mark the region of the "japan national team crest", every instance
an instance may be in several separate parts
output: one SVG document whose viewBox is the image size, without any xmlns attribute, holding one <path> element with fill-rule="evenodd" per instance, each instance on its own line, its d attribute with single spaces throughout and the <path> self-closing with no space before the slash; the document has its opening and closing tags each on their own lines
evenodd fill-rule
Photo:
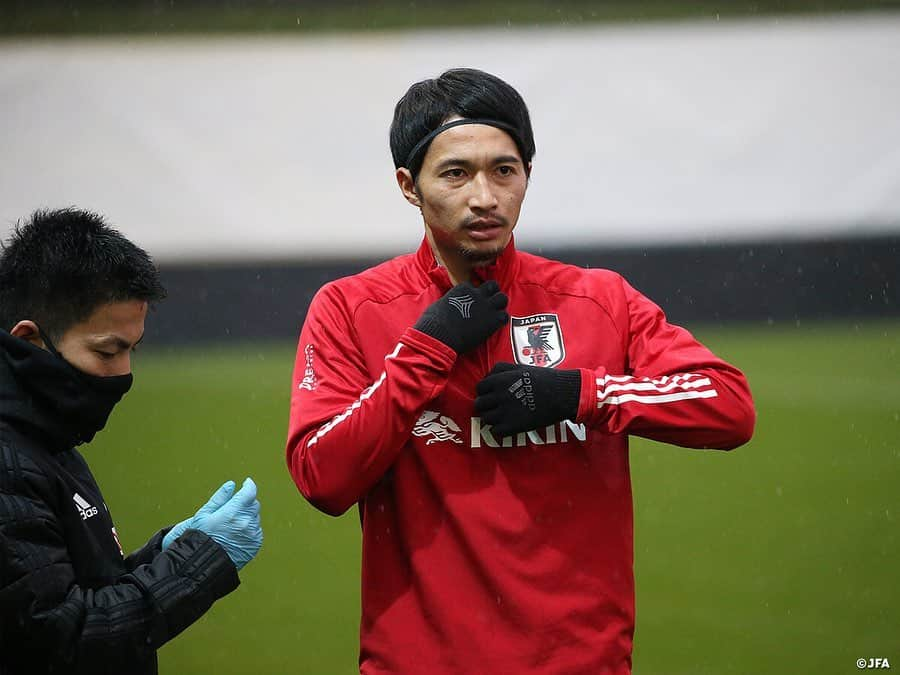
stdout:
<svg viewBox="0 0 900 675">
<path fill-rule="evenodd" d="M 523 365 L 531 365 L 543 367 L 554 367 L 563 361 L 565 357 L 565 350 L 558 315 L 545 313 L 522 317 L 511 317 L 510 326 L 513 352 L 516 362 Z"/>
</svg>

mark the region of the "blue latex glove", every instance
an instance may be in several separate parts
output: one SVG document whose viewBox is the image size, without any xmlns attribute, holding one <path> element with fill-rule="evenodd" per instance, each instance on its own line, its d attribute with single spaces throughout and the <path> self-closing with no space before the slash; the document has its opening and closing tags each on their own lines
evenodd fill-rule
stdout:
<svg viewBox="0 0 900 675">
<path fill-rule="evenodd" d="M 233 495 L 235 489 L 235 485 L 234 481 L 229 480 L 220 487 L 212 496 L 206 504 L 199 509 L 195 515 L 176 524 L 164 537 L 162 543 L 162 549 L 164 550 L 170 546 L 172 542 L 184 533 L 184 531 L 190 528 L 197 529 L 192 524 L 195 518 L 204 514 L 211 514 L 230 500 Z"/>
<path fill-rule="evenodd" d="M 239 491 L 234 495 L 234 483 L 230 481 L 224 484 L 192 518 L 177 525 L 166 537 L 184 524 L 181 532 L 189 528 L 202 531 L 223 547 L 238 570 L 242 569 L 257 553 L 262 546 L 263 536 L 259 518 L 260 506 L 256 498 L 258 489 L 252 479 L 247 478 Z M 164 538 L 163 549 L 167 545 Z"/>
</svg>

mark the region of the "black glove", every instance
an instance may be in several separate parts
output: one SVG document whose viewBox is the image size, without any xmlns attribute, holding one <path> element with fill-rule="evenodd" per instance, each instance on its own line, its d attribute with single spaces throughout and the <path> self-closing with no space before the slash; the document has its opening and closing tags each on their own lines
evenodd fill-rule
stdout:
<svg viewBox="0 0 900 675">
<path fill-rule="evenodd" d="M 506 436 L 547 426 L 567 419 L 574 420 L 578 411 L 581 387 L 581 375 L 579 370 L 557 370 L 549 368 L 500 363 L 477 385 L 476 411 L 480 414 L 482 422 L 493 426 L 493 432 L 498 436 Z"/>
<path fill-rule="evenodd" d="M 509 315 L 504 311 L 508 303 L 508 297 L 501 292 L 496 281 L 490 280 L 476 288 L 469 283 L 462 283 L 452 288 L 441 298 L 428 307 L 414 326 L 414 328 L 439 340 L 460 354 L 469 351 L 482 343 L 509 320 Z"/>
</svg>

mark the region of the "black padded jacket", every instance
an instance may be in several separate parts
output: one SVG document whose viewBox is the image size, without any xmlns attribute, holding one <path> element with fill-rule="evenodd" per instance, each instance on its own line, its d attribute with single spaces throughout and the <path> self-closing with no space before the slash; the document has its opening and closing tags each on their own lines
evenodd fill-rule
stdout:
<svg viewBox="0 0 900 675">
<path fill-rule="evenodd" d="M 156 650 L 204 614 L 214 601 L 235 589 L 239 583 L 236 569 L 222 547 L 201 532 L 190 529 L 163 552 L 160 544 L 166 529 L 156 533 L 144 547 L 126 557 L 122 553 L 112 519 L 99 488 L 81 454 L 73 448 L 65 429 L 56 425 L 52 413 L 33 400 L 16 379 L 3 344 L 12 338 L 7 333 L 0 342 L 0 675 L 55 673 L 110 673 L 136 675 L 157 673 Z"/>
</svg>

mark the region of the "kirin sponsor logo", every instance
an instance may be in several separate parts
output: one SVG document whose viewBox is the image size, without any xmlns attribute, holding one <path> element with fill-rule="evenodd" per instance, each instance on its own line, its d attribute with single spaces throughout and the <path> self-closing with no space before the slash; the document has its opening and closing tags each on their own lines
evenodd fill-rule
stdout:
<svg viewBox="0 0 900 675">
<path fill-rule="evenodd" d="M 442 442 L 449 441 L 460 445 L 463 441 L 458 435 L 462 430 L 458 424 L 449 417 L 434 411 L 427 410 L 422 413 L 413 430 L 413 435 L 419 437 L 427 437 L 426 445 L 430 445 L 437 442 Z"/>
<path fill-rule="evenodd" d="M 566 420 L 557 424 L 540 429 L 519 433 L 513 436 L 498 437 L 493 433 L 491 425 L 483 424 L 480 417 L 472 417 L 470 442 L 471 448 L 490 447 L 494 448 L 503 447 L 522 447 L 528 445 L 549 445 L 565 443 L 572 441 L 583 442 L 587 441 L 587 430 L 585 425 Z"/>
<path fill-rule="evenodd" d="M 543 428 L 504 437 L 494 434 L 491 425 L 483 423 L 480 417 L 470 417 L 470 448 L 488 447 L 493 448 L 522 447 L 528 445 L 536 446 L 566 443 L 573 441 L 582 443 L 587 441 L 587 430 L 585 425 L 566 420 Z M 464 443 L 459 434 L 463 433 L 461 427 L 448 416 L 435 411 L 426 410 L 420 417 L 412 432 L 415 437 L 427 438 L 426 445 L 441 442 Z"/>
</svg>

